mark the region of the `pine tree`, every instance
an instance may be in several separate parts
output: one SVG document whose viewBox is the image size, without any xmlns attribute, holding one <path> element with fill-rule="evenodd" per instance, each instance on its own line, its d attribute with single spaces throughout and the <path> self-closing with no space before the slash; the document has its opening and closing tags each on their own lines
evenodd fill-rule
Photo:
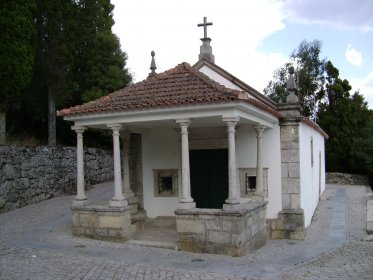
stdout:
<svg viewBox="0 0 373 280">
<path fill-rule="evenodd" d="M 21 95 L 32 79 L 35 49 L 34 42 L 36 32 L 34 22 L 34 14 L 36 9 L 35 0 L 29 0 L 21 1 L 13 0 L 1 1 L 0 8 L 0 74 L 0 83 L 1 87 L 0 94 L 0 112 L 7 112 L 12 109 L 19 107 Z M 0 130 L 0 144 L 5 141 L 5 131 Z M 5 113 L 2 113 L 0 123 L 5 124 Z"/>
</svg>

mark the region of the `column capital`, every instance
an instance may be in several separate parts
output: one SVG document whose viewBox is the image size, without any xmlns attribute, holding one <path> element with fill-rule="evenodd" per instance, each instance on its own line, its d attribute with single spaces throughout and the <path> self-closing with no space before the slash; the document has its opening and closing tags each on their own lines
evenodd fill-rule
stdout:
<svg viewBox="0 0 373 280">
<path fill-rule="evenodd" d="M 234 125 L 232 124 L 236 125 L 239 120 L 239 117 L 224 117 L 222 118 L 223 122 L 227 123 L 227 125 Z"/>
<path fill-rule="evenodd" d="M 87 128 L 84 126 L 71 126 L 71 130 L 73 130 L 78 134 L 82 134 Z"/>
<path fill-rule="evenodd" d="M 263 135 L 263 133 L 266 127 L 263 125 L 254 125 L 254 129 L 255 129 L 257 133 L 257 137 L 262 137 Z"/>
<path fill-rule="evenodd" d="M 181 126 L 186 126 L 188 127 L 192 121 L 191 119 L 175 119 L 175 123 L 179 124 Z"/>
<path fill-rule="evenodd" d="M 113 131 L 117 131 L 119 132 L 122 128 L 122 124 L 107 124 L 107 127 L 111 129 Z"/>
</svg>

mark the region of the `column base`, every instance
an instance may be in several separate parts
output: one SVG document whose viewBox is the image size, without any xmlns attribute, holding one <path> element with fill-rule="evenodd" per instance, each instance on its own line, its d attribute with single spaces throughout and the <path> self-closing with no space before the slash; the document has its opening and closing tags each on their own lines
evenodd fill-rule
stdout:
<svg viewBox="0 0 373 280">
<path fill-rule="evenodd" d="M 240 200 L 236 198 L 227 198 L 225 201 L 226 204 L 239 204 L 240 202 Z"/>
<path fill-rule="evenodd" d="M 84 206 L 88 204 L 89 202 L 87 198 L 83 198 L 81 199 L 75 198 L 72 203 L 73 208 L 75 206 Z"/>
<path fill-rule="evenodd" d="M 128 205 L 128 201 L 126 199 L 120 200 L 115 200 L 113 199 L 109 201 L 109 207 L 124 207 Z"/>
<path fill-rule="evenodd" d="M 194 202 L 193 198 L 180 198 L 180 203 L 193 203 Z"/>
<path fill-rule="evenodd" d="M 300 240 L 304 240 L 306 232 L 304 225 L 304 209 L 287 209 L 279 212 L 277 222 L 276 229 L 273 230 L 272 235 L 272 239 L 287 239 Z"/>
<path fill-rule="evenodd" d="M 126 198 L 130 198 L 135 196 L 133 192 L 131 191 L 133 190 L 124 190 L 123 192 L 123 196 Z"/>
<path fill-rule="evenodd" d="M 178 206 L 178 209 L 186 209 L 190 210 L 191 209 L 195 209 L 196 207 L 196 203 L 194 202 L 183 202 L 181 200 Z"/>
</svg>

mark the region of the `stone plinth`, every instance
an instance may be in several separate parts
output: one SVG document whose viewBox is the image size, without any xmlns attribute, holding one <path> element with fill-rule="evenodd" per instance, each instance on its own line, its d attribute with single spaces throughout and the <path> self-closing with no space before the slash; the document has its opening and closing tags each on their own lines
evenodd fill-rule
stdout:
<svg viewBox="0 0 373 280">
<path fill-rule="evenodd" d="M 367 204 L 367 231 L 369 234 L 373 234 L 373 194 L 371 193 L 370 193 L 366 196 Z"/>
<path fill-rule="evenodd" d="M 104 204 L 98 204 L 82 206 L 76 206 L 72 207 L 73 223 L 73 236 L 82 236 L 97 239 L 116 241 L 125 241 L 133 238 L 137 226 L 131 225 L 131 209 L 129 206 L 123 207 L 117 207 L 113 208 L 109 207 L 107 202 Z"/>
<path fill-rule="evenodd" d="M 287 210 L 283 210 L 278 213 L 278 218 L 275 225 L 272 226 L 271 238 L 275 239 L 289 239 L 302 240 L 305 238 L 304 215 L 303 209 L 293 210 L 292 208 Z"/>
<path fill-rule="evenodd" d="M 229 211 L 218 209 L 193 209 L 189 210 L 183 209 L 179 209 L 175 211 L 178 237 L 177 245 L 180 250 L 186 251 L 219 254 L 234 256 L 242 256 L 263 246 L 266 240 L 266 212 L 267 202 L 253 202 L 240 205 L 240 209 Z"/>
</svg>

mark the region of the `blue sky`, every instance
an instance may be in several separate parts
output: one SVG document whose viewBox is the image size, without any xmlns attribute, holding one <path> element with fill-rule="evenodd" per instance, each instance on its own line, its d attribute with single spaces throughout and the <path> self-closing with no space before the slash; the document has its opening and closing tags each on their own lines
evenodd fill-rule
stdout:
<svg viewBox="0 0 373 280">
<path fill-rule="evenodd" d="M 120 39 L 122 48 L 128 55 L 127 65 L 137 82 L 146 78 L 149 71 L 151 49 L 155 51 L 158 72 L 165 71 L 185 61 L 193 65 L 198 59 L 200 40 L 204 31 L 196 25 L 202 22 L 204 16 L 214 24 L 208 28 L 208 36 L 212 39 L 211 43 L 217 64 L 261 92 L 271 78 L 274 70 L 282 66 L 288 59 L 291 52 L 304 40 L 310 41 L 315 39 L 322 40 L 322 58 L 330 59 L 340 71 L 340 78 L 349 80 L 355 91 L 359 89 L 369 103 L 369 107 L 373 109 L 373 0 L 270 0 L 266 1 L 240 0 L 223 1 L 201 0 L 176 1 L 172 0 L 111 0 L 115 6 L 114 13 L 115 24 L 113 30 Z"/>
</svg>

